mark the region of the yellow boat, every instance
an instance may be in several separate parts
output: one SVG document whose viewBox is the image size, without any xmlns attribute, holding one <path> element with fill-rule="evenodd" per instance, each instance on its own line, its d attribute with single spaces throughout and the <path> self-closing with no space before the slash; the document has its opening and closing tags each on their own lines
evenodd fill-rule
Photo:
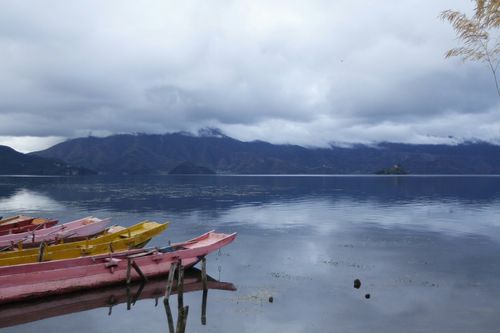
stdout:
<svg viewBox="0 0 500 333">
<path fill-rule="evenodd" d="M 144 221 L 127 228 L 122 228 L 116 231 L 112 231 L 100 236 L 82 241 L 44 246 L 39 248 L 21 249 L 5 252 L 0 252 L 0 266 L 14 265 L 44 261 L 75 258 L 82 256 L 104 254 L 117 251 L 122 251 L 130 249 L 143 247 L 151 238 L 161 233 L 168 227 L 168 223 L 163 224 L 150 221 Z"/>
</svg>

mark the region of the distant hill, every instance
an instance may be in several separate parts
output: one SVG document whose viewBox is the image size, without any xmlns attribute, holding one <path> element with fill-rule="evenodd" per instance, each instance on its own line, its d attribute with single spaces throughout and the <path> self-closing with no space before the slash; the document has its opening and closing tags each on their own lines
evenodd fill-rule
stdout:
<svg viewBox="0 0 500 333">
<path fill-rule="evenodd" d="M 82 168 L 72 166 L 64 162 L 52 159 L 20 153 L 9 147 L 0 145 L 0 174 L 33 175 L 76 175 L 91 174 L 95 172 Z"/>
<path fill-rule="evenodd" d="M 349 148 L 334 147 L 328 148 L 307 148 L 295 145 L 276 145 L 261 141 L 245 142 L 234 139 L 216 131 L 203 133 L 199 136 L 183 133 L 173 133 L 161 135 L 115 135 L 103 138 L 92 137 L 73 139 L 56 145 L 46 150 L 32 153 L 37 156 L 62 160 L 72 165 L 76 165 L 104 173 L 131 174 L 166 174 L 183 162 L 188 162 L 214 170 L 218 173 L 249 174 L 372 174 L 399 164 L 408 174 L 500 174 L 500 146 L 482 142 L 471 142 L 458 145 L 418 145 L 391 143 L 381 143 L 376 146 L 356 145 Z"/>
</svg>

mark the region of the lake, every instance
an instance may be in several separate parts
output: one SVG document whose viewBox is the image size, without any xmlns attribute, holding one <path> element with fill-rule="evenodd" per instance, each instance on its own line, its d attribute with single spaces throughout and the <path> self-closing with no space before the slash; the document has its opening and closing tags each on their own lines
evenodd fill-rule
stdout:
<svg viewBox="0 0 500 333">
<path fill-rule="evenodd" d="M 239 233 L 236 241 L 207 258 L 207 272 L 213 279 L 214 289 L 209 289 L 206 326 L 201 323 L 202 292 L 195 287 L 184 295 L 184 304 L 189 306 L 186 332 L 495 332 L 500 328 L 500 177 L 445 176 L 127 176 L 97 176 L 93 177 L 0 177 L 0 216 L 24 214 L 56 218 L 63 222 L 89 215 L 112 218 L 113 223 L 128 226 L 145 219 L 171 222 L 169 229 L 161 236 L 151 241 L 152 246 L 164 245 L 169 241 L 183 241 L 210 230 Z M 168 332 L 167 320 L 161 297 L 166 278 L 149 285 L 134 304 L 127 304 L 123 286 L 23 306 L 21 311 L 14 306 L 0 306 L 0 332 Z M 170 301 L 175 319 L 177 315 L 175 294 Z M 360 279 L 360 288 L 353 288 L 354 279 Z M 31 313 L 37 307 L 45 310 Z"/>
</svg>

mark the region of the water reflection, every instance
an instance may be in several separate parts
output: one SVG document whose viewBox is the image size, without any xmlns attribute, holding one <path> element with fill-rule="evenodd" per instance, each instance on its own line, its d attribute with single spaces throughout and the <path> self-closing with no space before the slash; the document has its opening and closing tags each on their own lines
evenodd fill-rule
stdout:
<svg viewBox="0 0 500 333">
<path fill-rule="evenodd" d="M 500 306 L 500 219 L 500 177 L 90 177 L 86 178 L 63 178 L 49 181 L 41 179 L 0 179 L 0 199 L 9 199 L 21 190 L 55 202 L 63 208 L 59 211 L 45 211 L 42 206 L 37 215 L 53 214 L 64 222 L 86 214 L 112 218 L 114 223 L 130 225 L 144 218 L 161 221 L 168 218 L 173 223 L 164 235 L 154 240 L 152 245 L 164 245 L 167 239 L 178 242 L 211 229 L 226 232 L 239 232 L 238 240 L 211 259 L 210 274 L 238 283 L 238 291 L 231 293 L 210 292 L 210 303 L 207 312 L 209 326 L 201 326 L 200 295 L 186 294 L 186 304 L 190 304 L 188 331 L 197 332 L 422 332 L 496 332 L 500 324 L 498 313 Z M 147 332 L 168 332 L 164 310 L 152 311 L 149 303 L 143 301 L 131 306 L 134 312 L 126 312 L 126 306 L 113 307 L 113 321 L 107 321 L 107 310 L 87 311 L 4 329 L 12 333 L 63 330 L 74 332 L 122 332 L 133 327 L 147 328 Z M 12 215 L 10 210 L 0 205 L 0 215 Z M 359 290 L 352 287 L 358 277 L 363 283 Z M 177 307 L 173 305 L 172 313 L 175 320 Z M 31 209 L 27 204 L 19 209 Z M 369 292 L 371 299 L 363 298 Z"/>
<path fill-rule="evenodd" d="M 23 212 L 28 213 L 37 212 L 41 210 L 48 211 L 60 211 L 64 209 L 64 206 L 57 201 L 50 198 L 50 196 L 38 192 L 25 189 L 21 189 L 17 190 L 4 192 L 3 198 L 0 198 L 0 206 L 2 211 L 9 212 Z M 18 213 L 12 213 L 15 215 Z"/>
<path fill-rule="evenodd" d="M 175 176 L 141 176 L 127 177 L 95 176 L 97 177 L 59 178 L 30 178 L 0 177 L 0 197 L 9 195 L 12 191 L 26 190 L 45 195 L 59 203 L 63 203 L 89 209 L 103 209 L 133 212 L 169 211 L 176 212 L 195 210 L 223 210 L 242 205 L 256 206 L 260 204 L 301 200 L 306 201 L 319 198 L 335 201 L 373 202 L 379 205 L 389 205 L 419 202 L 457 202 L 464 204 L 490 203 L 497 200 L 500 195 L 500 177 L 335 177 L 261 177 L 201 176 L 197 177 Z"/>
<path fill-rule="evenodd" d="M 151 280 L 144 284 L 136 283 L 129 287 L 123 285 L 119 285 L 60 296 L 58 296 L 27 302 L 21 302 L 3 305 L 0 310 L 0 328 L 24 324 L 49 318 L 54 317 L 101 308 L 110 316 L 113 314 L 113 308 L 121 304 L 126 305 L 127 310 L 133 309 L 138 300 L 149 299 L 155 299 L 155 308 L 165 293 L 166 283 L 166 277 Z M 203 285 L 201 271 L 195 268 L 191 268 L 185 272 L 183 290 L 184 293 L 199 291 L 203 291 Z M 218 281 L 208 275 L 207 284 L 207 288 L 214 290 L 235 291 L 236 287 L 231 283 Z M 175 282 L 172 294 L 178 294 L 177 284 Z"/>
</svg>

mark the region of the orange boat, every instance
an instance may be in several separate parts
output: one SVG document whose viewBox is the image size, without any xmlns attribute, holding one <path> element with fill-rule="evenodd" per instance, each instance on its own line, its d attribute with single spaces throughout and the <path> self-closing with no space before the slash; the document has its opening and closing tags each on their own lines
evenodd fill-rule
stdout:
<svg viewBox="0 0 500 333">
<path fill-rule="evenodd" d="M 4 235 L 8 234 L 17 233 L 36 230 L 43 228 L 47 228 L 53 226 L 59 222 L 57 220 L 42 218 L 38 218 L 22 215 L 15 216 L 9 217 L 0 220 L 0 235 Z"/>
</svg>

